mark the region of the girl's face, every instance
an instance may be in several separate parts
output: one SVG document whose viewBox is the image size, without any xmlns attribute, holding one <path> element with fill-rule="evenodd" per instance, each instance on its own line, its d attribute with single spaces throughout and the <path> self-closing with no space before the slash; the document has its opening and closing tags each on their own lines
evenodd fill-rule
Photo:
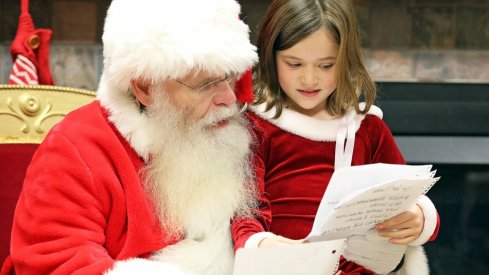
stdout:
<svg viewBox="0 0 489 275">
<path fill-rule="evenodd" d="M 321 119 L 326 119 L 331 118 L 326 109 L 326 100 L 333 92 L 337 88 L 336 67 L 336 63 L 338 52 L 338 46 L 333 39 L 329 32 L 324 28 L 322 28 L 306 37 L 290 48 L 286 50 L 276 52 L 276 58 L 279 83 L 282 89 L 288 97 L 286 103 L 287 108 L 294 110 L 305 115 Z"/>
</svg>

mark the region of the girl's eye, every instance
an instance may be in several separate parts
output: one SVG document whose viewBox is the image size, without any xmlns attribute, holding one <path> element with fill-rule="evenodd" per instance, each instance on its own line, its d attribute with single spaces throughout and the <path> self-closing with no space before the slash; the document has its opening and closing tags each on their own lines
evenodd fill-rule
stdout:
<svg viewBox="0 0 489 275">
<path fill-rule="evenodd" d="M 325 64 L 318 66 L 323 69 L 327 69 L 326 70 L 331 68 L 335 65 L 333 64 Z"/>
<path fill-rule="evenodd" d="M 299 63 L 288 63 L 287 61 L 287 65 L 292 68 L 295 68 L 300 67 L 301 64 Z"/>
</svg>

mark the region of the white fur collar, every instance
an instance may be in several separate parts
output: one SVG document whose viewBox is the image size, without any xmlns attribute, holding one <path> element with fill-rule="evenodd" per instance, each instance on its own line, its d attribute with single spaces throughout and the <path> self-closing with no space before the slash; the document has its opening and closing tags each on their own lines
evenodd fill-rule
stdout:
<svg viewBox="0 0 489 275">
<path fill-rule="evenodd" d="M 148 135 L 149 123 L 147 116 L 143 113 L 141 113 L 134 99 L 130 96 L 128 91 L 121 91 L 116 87 L 107 84 L 108 82 L 101 80 L 97 98 L 102 106 L 108 111 L 108 118 L 115 126 L 120 133 L 128 142 L 138 155 L 148 162 L 151 143 L 151 140 Z"/>
<path fill-rule="evenodd" d="M 265 113 L 266 104 L 264 102 L 263 104 L 251 106 L 250 109 L 259 116 L 276 126 L 288 132 L 316 141 L 335 141 L 336 139 L 338 129 L 342 123 L 342 119 L 323 120 L 315 119 L 292 110 L 284 108 L 280 117 L 276 119 L 272 119 L 275 114 L 275 107 Z M 367 114 L 372 114 L 382 118 L 383 114 L 379 107 L 372 105 Z M 356 123 L 356 127 L 355 131 L 357 131 L 360 126 L 360 122 L 364 119 L 365 115 L 356 114 L 355 117 Z M 365 108 L 365 103 L 359 103 L 360 109 Z M 353 108 L 347 112 L 356 112 Z"/>
</svg>

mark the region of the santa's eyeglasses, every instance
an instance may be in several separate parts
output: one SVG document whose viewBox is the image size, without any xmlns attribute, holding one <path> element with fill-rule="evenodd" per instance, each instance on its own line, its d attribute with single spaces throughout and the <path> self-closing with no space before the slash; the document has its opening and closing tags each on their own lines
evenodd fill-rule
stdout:
<svg viewBox="0 0 489 275">
<path fill-rule="evenodd" d="M 171 79 L 178 83 L 200 94 L 206 93 L 208 91 L 212 90 L 216 88 L 222 88 L 222 85 L 227 82 L 227 83 L 231 88 L 234 92 L 235 86 L 235 85 L 238 79 L 238 75 L 236 74 L 227 74 L 221 78 L 213 79 L 200 85 L 194 86 L 189 85 L 182 82 L 176 79 Z"/>
</svg>

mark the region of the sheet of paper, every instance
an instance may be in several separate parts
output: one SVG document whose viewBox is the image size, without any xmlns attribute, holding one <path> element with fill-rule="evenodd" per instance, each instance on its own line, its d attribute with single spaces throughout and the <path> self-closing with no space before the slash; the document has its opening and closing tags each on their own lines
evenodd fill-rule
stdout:
<svg viewBox="0 0 489 275">
<path fill-rule="evenodd" d="M 240 249 L 236 252 L 233 275 L 292 275 L 301 274 L 316 275 L 335 274 L 340 256 L 343 252 L 345 244 L 345 239 L 340 240 L 317 242 L 270 248 L 262 248 Z"/>
<path fill-rule="evenodd" d="M 311 231 L 306 239 L 310 241 L 330 240 L 347 237 L 352 234 L 365 233 L 376 224 L 403 212 L 413 204 L 420 195 L 425 194 L 438 179 L 434 177 L 435 172 L 431 171 L 432 165 L 417 165 L 372 164 L 359 166 L 347 167 L 339 169 L 333 174 L 327 190 L 321 202 Z"/>
</svg>

